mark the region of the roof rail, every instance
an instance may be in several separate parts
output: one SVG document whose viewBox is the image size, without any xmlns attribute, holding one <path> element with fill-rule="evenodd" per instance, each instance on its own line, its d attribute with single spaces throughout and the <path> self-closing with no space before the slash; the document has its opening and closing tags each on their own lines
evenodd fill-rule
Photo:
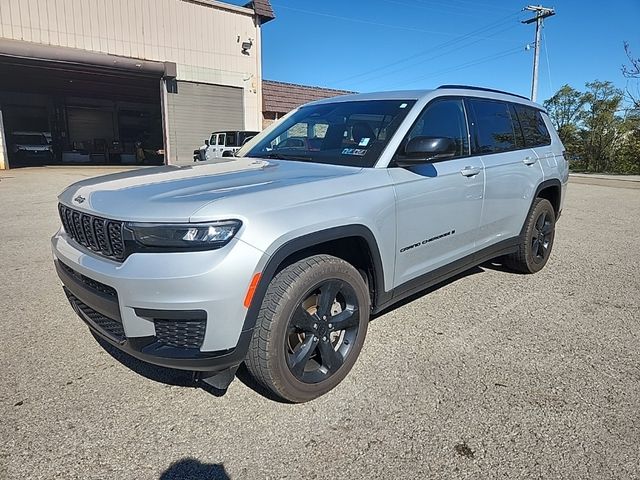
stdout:
<svg viewBox="0 0 640 480">
<path fill-rule="evenodd" d="M 461 85 L 451 84 L 445 84 L 437 87 L 437 89 L 462 89 L 483 91 L 504 94 L 521 98 L 526 100 L 530 100 L 530 99 L 521 95 L 516 94 L 500 90 L 474 86 Z"/>
</svg>

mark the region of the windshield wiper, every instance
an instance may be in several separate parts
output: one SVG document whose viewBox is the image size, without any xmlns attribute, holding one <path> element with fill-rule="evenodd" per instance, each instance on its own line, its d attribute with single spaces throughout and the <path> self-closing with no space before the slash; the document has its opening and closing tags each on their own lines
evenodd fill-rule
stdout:
<svg viewBox="0 0 640 480">
<path fill-rule="evenodd" d="M 305 161 L 309 162 L 313 161 L 313 157 L 308 157 L 293 155 L 285 154 L 274 152 L 269 152 L 259 156 L 261 158 L 274 159 L 284 160 Z"/>
</svg>

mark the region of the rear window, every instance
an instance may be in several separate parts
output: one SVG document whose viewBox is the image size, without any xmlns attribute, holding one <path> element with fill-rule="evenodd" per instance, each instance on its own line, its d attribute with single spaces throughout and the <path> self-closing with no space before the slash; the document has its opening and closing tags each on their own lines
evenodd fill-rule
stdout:
<svg viewBox="0 0 640 480">
<path fill-rule="evenodd" d="M 551 137 L 539 110 L 524 105 L 516 104 L 515 108 L 524 139 L 525 146 L 530 148 L 539 146 L 548 145 L 551 143 Z"/>
<path fill-rule="evenodd" d="M 505 102 L 489 100 L 470 99 L 469 103 L 474 113 L 475 119 L 475 142 L 474 149 L 475 153 L 487 154 L 513 150 L 518 148 L 516 140 L 514 124 L 510 110 L 509 105 Z"/>
</svg>

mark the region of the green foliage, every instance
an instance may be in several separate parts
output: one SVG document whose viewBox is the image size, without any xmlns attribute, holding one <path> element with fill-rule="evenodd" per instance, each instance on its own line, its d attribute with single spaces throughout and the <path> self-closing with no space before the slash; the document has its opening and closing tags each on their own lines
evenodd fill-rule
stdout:
<svg viewBox="0 0 640 480">
<path fill-rule="evenodd" d="M 608 81 L 594 81 L 586 84 L 586 89 L 583 93 L 565 84 L 556 94 L 544 103 L 565 147 L 573 169 L 582 171 L 636 174 L 640 174 L 640 110 L 623 109 L 624 93 Z"/>
</svg>

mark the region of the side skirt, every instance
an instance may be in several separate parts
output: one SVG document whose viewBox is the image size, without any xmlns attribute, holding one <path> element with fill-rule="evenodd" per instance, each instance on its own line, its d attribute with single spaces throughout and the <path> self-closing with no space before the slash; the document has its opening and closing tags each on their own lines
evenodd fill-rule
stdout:
<svg viewBox="0 0 640 480">
<path fill-rule="evenodd" d="M 395 304 L 410 296 L 427 289 L 476 266 L 497 257 L 515 252 L 520 241 L 520 237 L 515 237 L 510 239 L 504 240 L 458 260 L 427 273 L 398 286 L 390 292 L 384 292 L 379 295 L 374 309 L 372 313 L 377 314 Z"/>
</svg>

